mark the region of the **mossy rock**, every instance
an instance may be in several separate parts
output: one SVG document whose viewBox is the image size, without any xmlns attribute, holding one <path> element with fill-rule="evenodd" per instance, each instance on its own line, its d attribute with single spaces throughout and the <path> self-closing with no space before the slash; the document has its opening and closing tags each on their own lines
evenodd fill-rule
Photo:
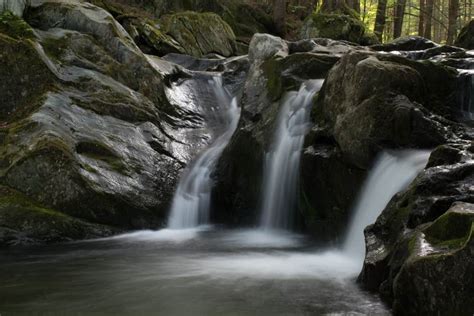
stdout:
<svg viewBox="0 0 474 316">
<path fill-rule="evenodd" d="M 97 237 L 111 234 L 117 231 L 106 226 L 96 225 L 74 218 L 52 209 L 46 207 L 36 202 L 19 192 L 4 186 L 0 186 L 0 246 L 50 242 L 56 242 Z"/>
<path fill-rule="evenodd" d="M 2 106 L 0 110 L 0 121 L 11 122 L 23 118 L 33 111 L 39 105 L 47 92 L 54 88 L 56 79 L 49 69 L 39 57 L 33 42 L 22 37 L 30 38 L 33 34 L 30 28 L 25 26 L 27 24 L 18 18 L 9 14 L 4 14 L 2 17 L 6 16 L 15 23 L 22 26 L 19 31 L 12 32 L 12 28 L 4 26 L 12 24 L 2 24 L 5 20 L 0 20 L 0 59 L 2 62 L 0 65 L 0 91 L 2 91 L 0 98 L 0 102 Z"/>
<path fill-rule="evenodd" d="M 182 52 L 193 56 L 200 57 L 212 53 L 216 53 L 226 57 L 234 55 L 236 51 L 236 45 L 235 36 L 230 26 L 216 14 L 212 13 L 200 13 L 189 11 L 165 16 L 161 18 L 159 25 L 162 32 L 176 41 L 182 49 Z"/>
<path fill-rule="evenodd" d="M 394 314 L 406 315 L 435 314 L 440 311 L 447 315 L 471 315 L 474 311 L 474 298 L 472 294 L 474 290 L 474 205 L 467 203 L 455 203 L 447 212 L 412 237 L 409 244 L 410 257 L 406 260 L 394 281 L 393 289 L 394 293 Z"/>
<path fill-rule="evenodd" d="M 16 39 L 30 39 L 35 37 L 34 33 L 31 27 L 22 19 L 16 15 L 15 15 L 9 11 L 6 11 L 0 14 L 0 32 L 9 36 Z"/>
<path fill-rule="evenodd" d="M 327 38 L 337 40 L 343 40 L 364 45 L 369 45 L 377 43 L 376 38 L 371 34 L 367 33 L 364 24 L 356 18 L 348 15 L 338 14 L 315 13 L 315 14 L 309 16 L 305 21 L 299 36 L 304 39 L 309 38 Z"/>
</svg>

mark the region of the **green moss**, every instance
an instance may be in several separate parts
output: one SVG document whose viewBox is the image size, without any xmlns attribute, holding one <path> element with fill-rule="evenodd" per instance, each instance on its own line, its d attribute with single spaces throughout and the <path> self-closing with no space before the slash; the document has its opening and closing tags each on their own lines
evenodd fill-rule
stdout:
<svg viewBox="0 0 474 316">
<path fill-rule="evenodd" d="M 474 224 L 474 214 L 470 213 L 447 212 L 436 220 L 434 223 L 425 230 L 427 240 L 433 245 L 437 247 L 446 247 L 452 249 L 462 247 L 471 236 L 473 224 Z"/>
<path fill-rule="evenodd" d="M 108 148 L 102 144 L 94 142 L 82 142 L 76 145 L 76 152 L 79 154 L 95 160 L 100 161 L 106 164 L 113 170 L 119 173 L 126 174 L 127 168 L 120 158 Z"/>
<path fill-rule="evenodd" d="M 281 70 L 280 59 L 274 57 L 265 61 L 262 66 L 263 72 L 266 79 L 267 90 L 270 97 L 273 101 L 279 100 L 283 92 L 282 82 L 281 77 Z"/>
<path fill-rule="evenodd" d="M 32 29 L 24 20 L 19 17 L 8 11 L 4 11 L 0 16 L 0 32 L 5 34 L 15 39 L 31 39 L 35 37 L 34 33 Z"/>
</svg>

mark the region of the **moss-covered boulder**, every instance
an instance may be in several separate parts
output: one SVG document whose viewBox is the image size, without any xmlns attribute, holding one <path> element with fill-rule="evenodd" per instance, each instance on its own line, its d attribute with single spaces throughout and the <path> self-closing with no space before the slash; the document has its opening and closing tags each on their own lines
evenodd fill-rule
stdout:
<svg viewBox="0 0 474 316">
<path fill-rule="evenodd" d="M 348 15 L 338 14 L 315 13 L 309 16 L 305 21 L 300 33 L 300 38 L 327 38 L 337 40 L 343 40 L 364 45 L 371 45 L 378 42 L 375 36 L 367 32 L 363 23 L 356 18 Z"/>
<path fill-rule="evenodd" d="M 409 315 L 432 314 L 442 311 L 449 315 L 468 315 L 473 313 L 472 294 L 472 278 L 474 274 L 473 249 L 473 242 L 472 238 L 474 219 L 473 207 L 474 197 L 472 184 L 474 180 L 473 147 L 467 142 L 439 146 L 432 154 L 426 169 L 417 177 L 407 190 L 394 197 L 373 225 L 369 226 L 365 231 L 367 252 L 362 273 L 358 280 L 368 289 L 379 291 L 384 299 L 393 306 L 396 315 Z"/>
<path fill-rule="evenodd" d="M 235 36 L 231 28 L 217 15 L 213 13 L 202 13 L 187 11 L 169 15 L 165 15 L 158 22 L 151 19 L 127 16 L 120 18 L 121 23 L 132 36 L 135 41 L 144 52 L 160 56 L 163 56 L 170 53 L 176 53 L 187 54 L 196 57 L 201 57 L 205 55 L 214 53 L 224 56 L 228 56 L 235 55 L 237 51 Z"/>
<path fill-rule="evenodd" d="M 105 225 L 114 227 L 111 231 L 145 228 L 158 228 L 164 224 L 180 171 L 202 147 L 212 140 L 215 133 L 203 118 L 216 104 L 201 104 L 193 100 L 210 99 L 209 91 L 201 87 L 210 80 L 210 75 L 200 75 L 196 78 L 187 70 L 151 56 L 144 55 L 121 25 L 106 11 L 87 2 L 70 0 L 66 1 L 45 0 L 32 2 L 23 19 L 4 13 L 0 27 L 1 68 L 0 77 L 2 109 L 0 115 L 0 183 L 44 208 L 64 215 L 70 225 Z M 9 208 L 8 240 L 21 240 L 27 235 L 36 240 L 52 241 L 93 236 L 93 234 L 77 232 L 73 226 L 69 236 L 61 229 L 51 231 L 51 236 L 47 236 L 46 222 L 55 218 L 31 216 L 28 210 L 18 210 L 18 214 L 24 214 L 28 226 L 12 219 L 16 208 Z"/>
<path fill-rule="evenodd" d="M 103 225 L 93 224 L 87 222 L 67 215 L 63 213 L 47 208 L 19 192 L 4 186 L 0 186 L 0 246 L 8 246 L 50 242 L 57 242 L 106 236 L 119 231 Z"/>
<path fill-rule="evenodd" d="M 458 36 L 455 41 L 455 45 L 469 50 L 474 49 L 474 20 L 472 20 L 462 28 Z"/>
<path fill-rule="evenodd" d="M 360 167 L 365 169 L 382 147 L 398 148 L 407 147 L 429 148 L 446 142 L 450 137 L 454 137 L 454 130 L 458 127 L 448 128 L 452 124 L 440 116 L 433 115 L 430 111 L 443 115 L 453 113 L 455 105 L 451 108 L 448 101 L 456 86 L 456 72 L 430 63 L 420 63 L 396 56 L 384 55 L 362 52 L 355 52 L 344 56 L 330 71 L 315 108 L 314 118 L 321 126 L 327 128 L 348 159 Z"/>
<path fill-rule="evenodd" d="M 216 14 L 212 13 L 199 13 L 188 11 L 165 16 L 160 19 L 160 29 L 166 34 L 177 42 L 181 46 L 184 53 L 198 57 L 212 53 L 216 53 L 226 57 L 234 55 L 236 51 L 235 35 L 229 25 Z"/>
</svg>

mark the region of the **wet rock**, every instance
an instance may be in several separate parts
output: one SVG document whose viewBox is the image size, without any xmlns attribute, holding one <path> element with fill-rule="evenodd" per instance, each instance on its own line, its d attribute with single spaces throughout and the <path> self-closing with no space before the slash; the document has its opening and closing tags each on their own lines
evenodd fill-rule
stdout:
<svg viewBox="0 0 474 316">
<path fill-rule="evenodd" d="M 467 315 L 472 313 L 472 277 L 474 271 L 472 235 L 474 191 L 472 185 L 474 178 L 473 152 L 470 143 L 463 143 L 443 145 L 434 151 L 426 169 L 417 177 L 407 190 L 395 196 L 373 225 L 365 230 L 367 251 L 363 270 L 358 280 L 368 289 L 377 290 L 381 293 L 383 298 L 393 305 L 395 314 L 407 315 L 431 314 L 441 310 L 451 314 Z"/>
<path fill-rule="evenodd" d="M 300 52 L 289 55 L 289 47 L 293 45 L 271 35 L 257 34 L 252 40 L 250 45 L 249 58 L 251 65 L 242 91 L 240 103 L 242 107 L 241 121 L 237 130 L 229 145 L 224 152 L 218 164 L 215 176 L 217 183 L 214 194 L 216 210 L 213 214 L 214 219 L 219 222 L 232 225 L 254 225 L 258 220 L 260 215 L 258 212 L 263 173 L 265 154 L 269 149 L 273 140 L 274 125 L 278 116 L 281 98 L 287 90 L 297 90 L 305 80 L 324 78 L 331 67 L 340 58 L 336 55 L 330 54 L 331 50 L 326 50 L 326 54 L 313 52 Z M 312 168 L 319 168 L 322 164 L 309 162 Z M 315 221 L 308 220 L 308 227 L 314 228 Z M 301 229 L 306 225 L 300 215 Z"/>
<path fill-rule="evenodd" d="M 118 232 L 118 230 L 102 225 L 92 224 L 45 207 L 33 201 L 24 195 L 7 187 L 0 186 L 0 247 L 5 246 L 27 245 L 32 244 L 50 242 L 57 242 L 106 236 Z"/>
<path fill-rule="evenodd" d="M 205 102 L 204 106 L 194 100 L 211 99 L 209 89 L 203 89 L 211 78 L 209 74 L 194 74 L 181 67 L 143 54 L 125 31 L 109 13 L 86 2 L 74 1 L 32 1 L 32 6 L 21 25 L 27 26 L 28 38 L 6 27 L 0 28 L 0 45 L 3 53 L 1 74 L 14 74 L 13 78 L 1 81 L 6 87 L 0 91 L 0 97 L 4 102 L 4 110 L 1 114 L 1 129 L 0 164 L 1 184 L 25 196 L 34 203 L 67 217 L 67 227 L 72 227 L 70 236 L 61 230 L 51 231 L 51 236 L 42 235 L 35 238 L 34 226 L 37 218 L 38 229 L 44 226 L 43 217 L 30 216 L 31 212 L 19 210 L 19 220 L 8 226 L 8 240 L 21 239 L 25 231 L 24 220 L 31 226 L 25 234 L 38 241 L 54 241 L 95 236 L 125 229 L 157 228 L 163 225 L 180 172 L 193 156 L 215 137 L 214 127 L 204 118 L 215 104 Z M 103 227 L 99 225 L 113 226 L 113 229 L 95 230 L 96 234 L 88 233 L 90 227 Z"/>
<path fill-rule="evenodd" d="M 456 40 L 455 41 L 454 45 L 460 47 L 471 50 L 472 49 L 474 49 L 474 20 L 472 20 L 462 28 Z"/>
<path fill-rule="evenodd" d="M 437 47 L 438 45 L 430 40 L 419 36 L 407 36 L 405 37 L 401 37 L 396 39 L 391 42 L 385 44 L 373 45 L 372 44 L 371 49 L 378 51 L 417 51 L 424 50 Z"/>
<path fill-rule="evenodd" d="M 334 14 L 316 13 L 309 16 L 305 21 L 299 36 L 304 39 L 311 38 L 327 38 L 337 40 L 343 40 L 364 45 L 370 45 L 378 43 L 378 41 L 373 34 L 367 33 L 364 24 L 356 18 L 348 15 L 340 14 Z"/>
</svg>

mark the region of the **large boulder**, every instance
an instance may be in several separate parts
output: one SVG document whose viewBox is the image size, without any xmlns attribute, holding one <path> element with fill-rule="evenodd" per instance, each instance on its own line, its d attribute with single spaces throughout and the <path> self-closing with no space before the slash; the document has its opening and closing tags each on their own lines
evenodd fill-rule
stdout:
<svg viewBox="0 0 474 316">
<path fill-rule="evenodd" d="M 457 46 L 464 48 L 469 50 L 474 49 L 474 20 L 472 20 L 462 28 L 454 44 Z"/>
<path fill-rule="evenodd" d="M 401 37 L 394 40 L 388 43 L 373 45 L 372 44 L 371 49 L 378 51 L 417 51 L 429 49 L 434 48 L 440 46 L 428 39 L 418 36 L 404 36 L 406 37 Z"/>
<path fill-rule="evenodd" d="M 300 37 L 304 39 L 307 38 L 327 38 L 337 40 L 342 40 L 360 44 L 363 45 L 370 45 L 379 43 L 374 35 L 367 32 L 363 23 L 356 18 L 348 15 L 340 14 L 314 13 L 306 19 L 300 32 Z"/>
<path fill-rule="evenodd" d="M 80 1 L 34 0 L 25 16 L 26 22 L 8 13 L 0 17 L 2 21 L 8 20 L 8 27 L 0 26 L 0 44 L 2 61 L 0 75 L 2 110 L 0 114 L 0 183 L 5 188 L 0 195 L 8 197 L 11 191 L 20 199 L 28 199 L 28 204 L 1 204 L 6 233 L 0 243 L 25 243 L 31 241 L 53 241 L 106 235 L 123 229 L 158 228 L 164 223 L 180 172 L 196 153 L 211 141 L 215 134 L 204 118 L 216 104 L 194 102 L 202 98 L 211 99 L 209 89 L 202 89 L 212 77 L 205 74 L 196 76 L 182 68 L 143 54 L 120 24 L 107 12 L 89 3 Z M 62 224 L 48 236 L 46 221 L 54 221 L 57 215 Z M 70 235 L 66 231 L 68 226 L 72 229 Z M 35 212 L 42 208 L 48 212 Z"/>
<path fill-rule="evenodd" d="M 455 89 L 457 78 L 456 72 L 431 63 L 421 63 L 396 56 L 376 54 L 368 52 L 354 52 L 344 56 L 330 71 L 316 105 L 314 116 L 317 123 L 328 130 L 328 134 L 332 135 L 345 156 L 359 167 L 366 168 L 382 148 L 400 148 L 404 147 L 431 148 L 445 142 L 453 136 L 458 126 L 431 112 L 445 115 L 452 114 L 454 106 L 449 105 L 449 97 Z"/>
<path fill-rule="evenodd" d="M 435 314 L 440 311 L 450 315 L 470 315 L 474 311 L 472 293 L 473 289 L 474 263 L 473 256 L 474 246 L 473 239 L 474 217 L 474 189 L 472 185 L 474 178 L 473 149 L 471 143 L 462 143 L 443 145 L 433 152 L 427 167 L 414 181 L 407 190 L 394 197 L 373 225 L 369 226 L 365 231 L 367 252 L 362 273 L 358 279 L 367 289 L 379 291 L 387 302 L 392 305 L 396 315 L 405 315 Z"/>
<path fill-rule="evenodd" d="M 157 24 L 144 20 L 135 19 L 136 39 L 138 43 L 146 44 L 153 49 L 150 52 L 161 56 L 170 53 L 180 53 L 200 57 L 212 53 L 216 53 L 226 57 L 231 56 L 236 54 L 236 45 L 235 36 L 228 24 L 217 15 L 213 13 L 200 13 L 187 11 L 163 16 Z"/>
</svg>

